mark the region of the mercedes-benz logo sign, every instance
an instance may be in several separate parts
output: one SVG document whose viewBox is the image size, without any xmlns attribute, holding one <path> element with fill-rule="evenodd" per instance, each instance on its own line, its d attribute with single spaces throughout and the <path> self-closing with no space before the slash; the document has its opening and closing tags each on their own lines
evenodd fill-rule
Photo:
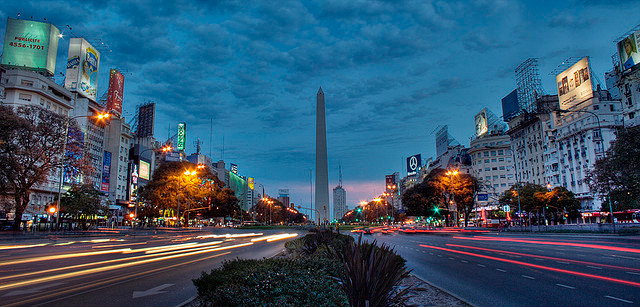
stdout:
<svg viewBox="0 0 640 307">
<path fill-rule="evenodd" d="M 412 156 L 410 159 L 409 164 L 411 170 L 417 170 L 418 162 L 417 163 L 417 158 L 416 156 Z"/>
</svg>

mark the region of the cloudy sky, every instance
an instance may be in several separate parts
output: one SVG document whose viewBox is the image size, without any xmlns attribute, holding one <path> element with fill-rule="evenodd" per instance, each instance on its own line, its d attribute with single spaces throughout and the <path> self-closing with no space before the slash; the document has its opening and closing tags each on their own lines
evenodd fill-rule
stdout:
<svg viewBox="0 0 640 307">
<path fill-rule="evenodd" d="M 156 138 L 164 141 L 180 120 L 188 123 L 188 152 L 192 152 L 194 139 L 200 138 L 206 155 L 212 150 L 214 160 L 220 160 L 224 141 L 224 161 L 239 164 L 239 172 L 264 184 L 269 194 L 276 194 L 278 188 L 289 188 L 293 202 L 307 206 L 310 198 L 309 173 L 314 167 L 315 95 L 321 85 L 326 96 L 330 188 L 337 184 L 340 162 L 349 206 L 382 193 L 385 173 L 404 172 L 404 158 L 420 152 L 425 159 L 435 154 L 434 130 L 445 124 L 460 143 L 467 144 L 474 131 L 473 116 L 485 106 L 501 116 L 500 99 L 515 88 L 514 67 L 529 57 L 539 58 L 543 86 L 548 94 L 556 94 L 552 72 L 566 58 L 590 55 L 594 74 L 604 83 L 604 73 L 612 69 L 611 56 L 615 51 L 614 40 L 640 22 L 635 1 L 487 1 L 374 1 L 346 0 L 312 1 L 144 1 L 27 1 L 4 1 L 0 6 L 0 32 L 3 36 L 6 17 L 45 20 L 58 26 L 65 35 L 59 46 L 56 81 L 61 81 L 66 65 L 69 37 L 82 37 L 102 46 L 99 94 L 107 91 L 108 68 L 116 68 L 125 73 L 125 115 L 131 119 L 137 105 L 149 100 L 157 103 Z M 210 140 L 213 121 L 213 145 Z"/>
</svg>

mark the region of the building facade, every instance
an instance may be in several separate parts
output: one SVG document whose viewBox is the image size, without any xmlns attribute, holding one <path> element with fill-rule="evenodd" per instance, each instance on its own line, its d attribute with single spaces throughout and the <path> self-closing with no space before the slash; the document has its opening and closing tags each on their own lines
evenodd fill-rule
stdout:
<svg viewBox="0 0 640 307">
<path fill-rule="evenodd" d="M 487 194 L 488 198 L 486 201 L 479 201 L 479 205 L 497 204 L 499 198 L 501 194 L 515 184 L 515 175 L 514 164 L 511 149 L 511 141 L 509 135 L 497 132 L 492 134 L 486 134 L 480 137 L 477 137 L 470 142 L 469 154 L 472 161 L 472 175 L 480 181 L 482 187 L 481 194 Z"/>
<path fill-rule="evenodd" d="M 346 191 L 340 184 L 333 189 L 333 215 L 334 219 L 339 220 L 347 213 L 346 196 Z"/>
</svg>

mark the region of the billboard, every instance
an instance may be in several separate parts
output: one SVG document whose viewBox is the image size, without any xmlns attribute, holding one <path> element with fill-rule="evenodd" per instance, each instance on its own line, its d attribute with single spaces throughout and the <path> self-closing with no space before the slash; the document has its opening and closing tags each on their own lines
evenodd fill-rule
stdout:
<svg viewBox="0 0 640 307">
<path fill-rule="evenodd" d="M 247 178 L 248 180 L 248 185 L 251 190 L 253 190 L 255 185 L 255 179 L 253 177 L 249 177 Z"/>
<path fill-rule="evenodd" d="M 623 72 L 635 66 L 636 65 L 640 64 L 640 29 L 622 40 L 617 45 L 618 52 L 620 59 L 620 67 Z"/>
<path fill-rule="evenodd" d="M 107 100 L 107 110 L 112 111 L 118 115 L 122 115 L 123 98 L 124 80 L 124 76 L 120 72 L 115 69 L 111 69 L 110 72 L 109 84 Z"/>
<path fill-rule="evenodd" d="M 155 103 L 151 102 L 143 105 L 138 108 L 138 124 L 136 132 L 136 136 L 140 137 L 144 137 L 153 136 L 154 132 L 155 107 Z"/>
<path fill-rule="evenodd" d="M 140 160 L 139 167 L 139 177 L 140 179 L 149 180 L 150 178 L 150 164 L 147 162 Z"/>
<path fill-rule="evenodd" d="M 112 154 L 108 151 L 104 151 L 103 166 L 102 172 L 102 176 L 101 191 L 104 192 L 108 193 L 109 192 L 110 184 L 110 171 Z"/>
<path fill-rule="evenodd" d="M 234 173 L 235 174 L 239 173 L 238 172 L 238 166 L 235 164 L 231 163 L 230 166 L 230 171 Z"/>
<path fill-rule="evenodd" d="M 416 175 L 419 170 L 420 170 L 421 164 L 421 154 L 416 154 L 418 155 L 414 155 L 407 158 L 407 175 L 409 176 Z"/>
<path fill-rule="evenodd" d="M 65 88 L 74 91 L 91 100 L 96 101 L 97 96 L 98 74 L 100 55 L 98 51 L 83 38 L 70 38 L 69 50 L 65 82 Z"/>
<path fill-rule="evenodd" d="M 184 151 L 185 149 L 186 135 L 186 122 L 182 122 L 178 124 L 177 143 L 177 149 L 180 151 Z"/>
<path fill-rule="evenodd" d="M 556 80 L 558 88 L 558 96 L 561 110 L 566 110 L 588 99 L 593 97 L 593 90 L 589 67 L 589 61 L 588 57 L 585 57 L 566 70 L 556 76 Z"/>
<path fill-rule="evenodd" d="M 482 109 L 479 113 L 475 115 L 474 120 L 475 118 L 475 126 L 476 136 L 478 137 L 483 135 L 488 132 L 488 125 L 487 114 L 486 109 Z"/>
<path fill-rule="evenodd" d="M 501 100 L 502 103 L 503 119 L 506 123 L 507 122 L 514 117 L 519 113 L 519 102 L 517 94 L 517 89 L 515 89 Z"/>
<path fill-rule="evenodd" d="M 53 25 L 47 23 L 9 18 L 8 17 L 3 48 L 1 64 L 5 66 L 28 68 L 54 76 L 60 30 Z"/>
</svg>

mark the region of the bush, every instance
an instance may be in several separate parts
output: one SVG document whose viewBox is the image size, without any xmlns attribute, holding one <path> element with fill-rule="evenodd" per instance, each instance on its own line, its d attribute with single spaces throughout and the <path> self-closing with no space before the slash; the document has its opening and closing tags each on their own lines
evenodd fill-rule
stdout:
<svg viewBox="0 0 640 307">
<path fill-rule="evenodd" d="M 320 257 L 308 257 L 299 259 L 236 260 L 225 262 L 221 268 L 213 270 L 209 273 L 203 272 L 200 278 L 192 280 L 199 293 L 201 303 L 206 306 L 348 306 L 348 301 L 337 280 L 330 275 L 340 270 L 341 266 L 338 261 Z"/>
<path fill-rule="evenodd" d="M 345 248 L 348 243 L 354 241 L 351 236 L 339 234 L 330 230 L 323 230 L 309 234 L 301 238 L 290 241 L 285 244 L 285 247 L 288 253 L 299 257 L 304 256 L 317 255 L 331 258 L 335 255 L 329 251 L 330 249 L 341 251 Z"/>
<path fill-rule="evenodd" d="M 407 269 L 404 258 L 396 254 L 394 250 L 383 244 L 378 247 L 375 240 L 371 243 L 363 243 L 360 238 L 357 243 L 349 242 L 343 252 L 333 251 L 343 264 L 342 273 L 339 277 L 342 283 L 342 287 L 348 298 L 350 305 L 359 307 L 364 306 L 372 307 L 383 306 L 393 306 L 402 304 L 409 289 L 400 290 L 398 286 L 401 280 L 408 276 L 411 271 Z"/>
</svg>

